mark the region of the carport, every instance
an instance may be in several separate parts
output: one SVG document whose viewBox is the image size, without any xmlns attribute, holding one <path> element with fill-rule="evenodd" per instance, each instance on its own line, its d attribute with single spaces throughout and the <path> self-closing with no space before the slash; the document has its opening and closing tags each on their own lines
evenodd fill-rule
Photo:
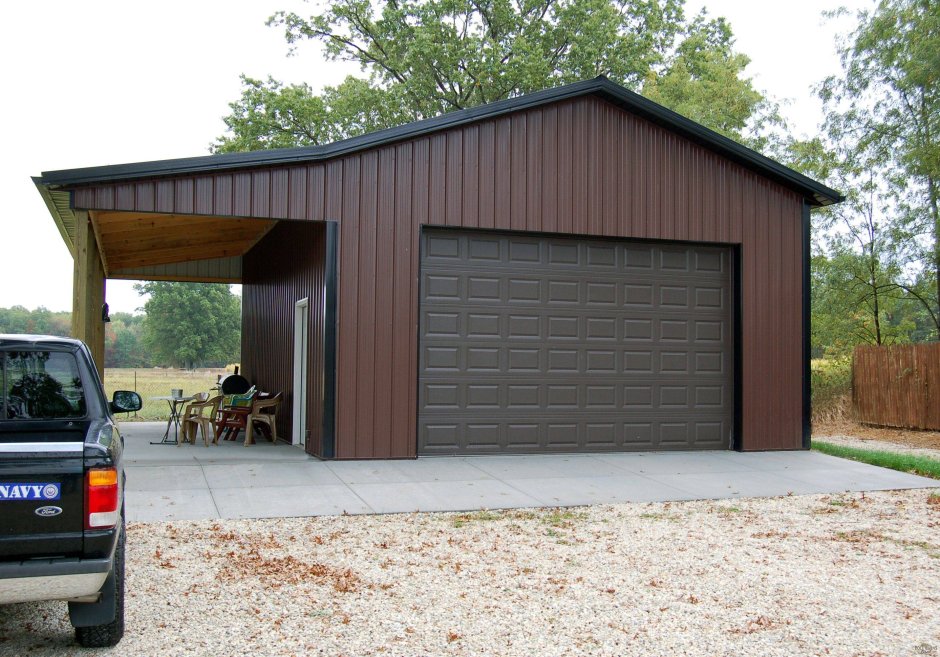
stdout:
<svg viewBox="0 0 940 657">
<path fill-rule="evenodd" d="M 296 313 L 303 316 L 302 328 L 311 312 L 322 307 L 323 288 L 317 289 L 313 270 L 324 265 L 324 223 L 297 223 L 264 218 L 223 216 L 199 213 L 195 187 L 182 181 L 151 187 L 154 196 L 126 199 L 127 187 L 117 187 L 108 202 L 98 196 L 87 205 L 129 209 L 78 209 L 72 194 L 47 181 L 56 177 L 54 173 L 34 180 L 74 258 L 72 334 L 89 344 L 100 372 L 104 372 L 104 309 L 107 279 L 117 279 L 242 284 L 245 296 L 273 311 L 276 301 L 264 297 L 274 279 L 287 286 L 278 290 L 291 295 L 292 301 L 303 301 Z M 258 364 L 250 379 L 264 390 L 283 390 L 289 402 L 279 412 L 280 435 L 292 440 L 298 426 L 305 438 L 307 417 L 294 417 L 293 393 L 297 388 L 307 391 L 308 371 L 321 355 L 304 342 L 286 351 L 273 346 L 278 333 L 285 334 L 288 345 L 293 338 L 292 314 L 287 319 L 288 325 L 261 326 L 273 316 L 260 317 L 252 313 L 242 313 L 243 349 L 251 349 Z M 170 212 L 157 211 L 162 202 L 155 194 L 171 191 L 175 200 Z M 287 266 L 284 257 L 292 251 L 300 266 Z M 304 353 L 309 361 L 301 368 L 292 360 Z M 192 197 L 190 206 L 178 199 Z M 310 445 L 309 451 L 314 454 L 320 447 Z"/>
</svg>

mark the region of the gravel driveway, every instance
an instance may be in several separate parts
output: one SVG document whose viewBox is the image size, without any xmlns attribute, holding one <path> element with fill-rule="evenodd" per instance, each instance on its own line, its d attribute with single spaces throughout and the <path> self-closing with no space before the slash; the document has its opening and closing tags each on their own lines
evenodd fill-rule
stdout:
<svg viewBox="0 0 940 657">
<path fill-rule="evenodd" d="M 121 645 L 103 655 L 517 655 L 527 657 L 561 655 L 830 655 L 940 656 L 940 498 L 926 490 L 745 500 L 624 505 L 552 510 L 132 524 L 128 530 L 128 631 Z M 98 654 L 73 647 L 64 604 L 46 603 L 0 607 L 0 652 L 4 655 Z"/>
</svg>

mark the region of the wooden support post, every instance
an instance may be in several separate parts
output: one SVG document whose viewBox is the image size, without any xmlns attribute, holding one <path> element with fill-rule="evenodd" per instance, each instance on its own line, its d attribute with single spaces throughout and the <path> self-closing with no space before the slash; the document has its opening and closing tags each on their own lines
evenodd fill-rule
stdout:
<svg viewBox="0 0 940 657">
<path fill-rule="evenodd" d="M 105 331 L 102 319 L 102 308 L 105 298 L 105 275 L 96 237 L 87 212 L 79 211 L 76 214 L 76 227 L 74 245 L 72 337 L 83 340 L 87 344 L 92 354 L 100 376 L 104 375 L 104 339 Z"/>
</svg>

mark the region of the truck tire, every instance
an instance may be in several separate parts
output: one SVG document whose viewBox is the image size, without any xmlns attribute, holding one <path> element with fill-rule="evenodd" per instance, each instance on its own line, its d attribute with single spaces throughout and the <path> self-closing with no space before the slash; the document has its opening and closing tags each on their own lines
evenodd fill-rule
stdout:
<svg viewBox="0 0 940 657">
<path fill-rule="evenodd" d="M 114 610 L 113 621 L 104 624 L 79 627 L 75 628 L 76 640 L 82 647 L 110 647 L 116 645 L 124 635 L 125 551 L 125 531 L 122 523 L 120 535 L 115 552 L 113 569 L 102 588 L 102 598 L 113 600 Z"/>
</svg>

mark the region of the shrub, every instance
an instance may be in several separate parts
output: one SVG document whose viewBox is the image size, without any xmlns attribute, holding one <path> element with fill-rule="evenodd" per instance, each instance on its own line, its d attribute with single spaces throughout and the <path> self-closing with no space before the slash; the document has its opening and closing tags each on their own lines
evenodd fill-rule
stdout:
<svg viewBox="0 0 940 657">
<path fill-rule="evenodd" d="M 814 420 L 832 419 L 845 416 L 850 408 L 851 402 L 852 370 L 852 360 L 850 356 L 826 359 L 814 359 L 811 364 L 812 409 Z"/>
</svg>

